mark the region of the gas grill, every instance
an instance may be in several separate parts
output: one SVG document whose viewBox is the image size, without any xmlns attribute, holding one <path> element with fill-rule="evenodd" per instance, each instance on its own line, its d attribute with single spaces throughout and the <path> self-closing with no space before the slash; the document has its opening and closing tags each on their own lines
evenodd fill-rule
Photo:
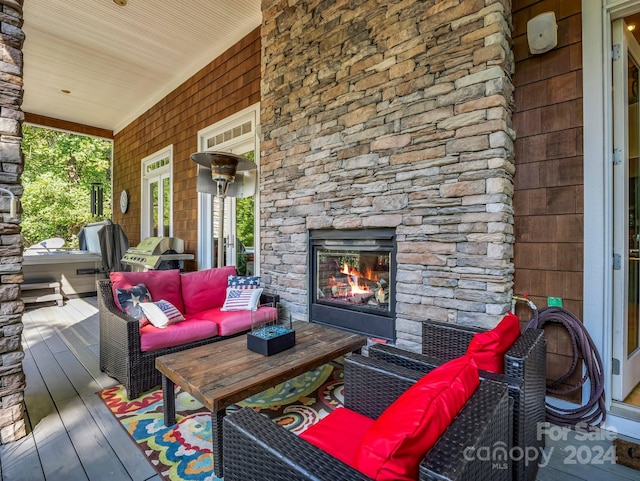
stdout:
<svg viewBox="0 0 640 481">
<path fill-rule="evenodd" d="M 168 269 L 181 269 L 183 261 L 195 259 L 193 254 L 184 253 L 184 241 L 176 237 L 149 237 L 144 239 L 135 247 L 128 249 L 122 258 L 121 262 L 131 267 L 131 271 L 165 270 Z"/>
</svg>

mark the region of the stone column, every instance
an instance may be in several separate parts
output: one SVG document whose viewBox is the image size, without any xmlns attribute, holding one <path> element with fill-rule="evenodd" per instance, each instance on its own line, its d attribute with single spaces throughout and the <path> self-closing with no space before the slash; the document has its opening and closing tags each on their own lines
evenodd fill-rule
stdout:
<svg viewBox="0 0 640 481">
<path fill-rule="evenodd" d="M 397 245 L 396 312 L 397 346 L 420 351 L 421 322 L 427 319 L 492 328 L 510 307 L 513 271 L 513 214 L 514 132 L 511 125 L 513 55 L 511 49 L 511 0 L 325 0 L 321 1 L 263 0 L 260 199 L 261 203 L 261 277 L 276 292 L 294 320 L 308 320 L 308 231 L 319 229 L 356 229 L 395 228 Z"/>
<path fill-rule="evenodd" d="M 10 197 L 0 192 L 0 445 L 22 438 L 26 434 L 23 409 L 25 378 L 22 363 L 24 355 L 21 344 L 23 302 L 20 296 L 20 285 L 23 281 L 22 268 L 22 236 L 18 218 L 10 218 Z M 22 46 L 24 42 L 22 0 L 0 0 L 0 44 L 2 55 L 0 68 L 0 188 L 11 190 L 17 197 L 23 193 L 19 178 L 23 168 L 23 159 L 21 151 L 21 125 L 24 118 L 21 108 L 23 92 L 23 69 Z"/>
</svg>

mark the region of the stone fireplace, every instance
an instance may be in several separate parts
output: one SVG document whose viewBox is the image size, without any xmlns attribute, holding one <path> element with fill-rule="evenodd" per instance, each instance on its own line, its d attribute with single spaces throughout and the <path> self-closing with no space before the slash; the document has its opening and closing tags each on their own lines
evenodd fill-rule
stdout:
<svg viewBox="0 0 640 481">
<path fill-rule="evenodd" d="M 359 230 L 314 230 L 309 232 L 309 321 L 336 327 L 363 334 L 374 338 L 395 341 L 395 296 L 396 258 L 395 233 L 393 229 L 363 229 Z"/>
<path fill-rule="evenodd" d="M 492 327 L 509 308 L 512 288 L 514 135 L 511 126 L 512 99 L 511 2 L 507 0 L 332 0 L 263 2 L 260 207 L 261 274 L 266 285 L 280 295 L 281 302 L 293 320 L 313 320 L 319 295 L 314 280 L 308 264 L 316 231 L 342 232 L 363 229 L 387 229 L 395 234 L 396 270 L 388 288 L 396 301 L 393 340 L 401 347 L 420 350 L 422 320 L 428 319 Z"/>
</svg>

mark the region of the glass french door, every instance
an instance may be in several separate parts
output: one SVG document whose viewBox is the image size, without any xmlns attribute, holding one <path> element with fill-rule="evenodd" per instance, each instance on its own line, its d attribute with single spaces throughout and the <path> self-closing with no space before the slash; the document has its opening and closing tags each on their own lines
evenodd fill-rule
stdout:
<svg viewBox="0 0 640 481">
<path fill-rule="evenodd" d="M 249 197 L 225 197 L 225 204 L 225 248 L 225 265 L 235 265 L 238 275 L 251 275 L 255 274 L 254 265 L 255 241 L 255 196 Z M 243 156 L 253 162 L 255 157 L 254 149 L 247 151 L 248 146 L 238 146 L 227 151 Z M 214 214 L 220 210 L 214 210 Z"/>
<path fill-rule="evenodd" d="M 199 228 L 198 237 L 199 248 L 198 255 L 200 268 L 217 266 L 217 254 L 220 223 L 223 222 L 224 242 L 224 265 L 235 265 L 239 275 L 258 275 L 258 243 L 259 235 L 256 224 L 257 199 L 255 195 L 247 197 L 235 197 L 229 194 L 224 200 L 224 209 L 221 209 L 222 198 L 207 194 L 199 194 Z M 258 104 L 199 132 L 199 143 L 201 150 L 214 150 L 240 155 L 257 164 L 257 150 L 258 142 L 256 131 L 258 112 Z M 225 212 L 222 220 L 220 213 Z"/>
<path fill-rule="evenodd" d="M 615 56 L 613 61 L 614 145 L 613 173 L 614 245 L 613 279 L 614 285 L 613 334 L 613 356 L 612 399 L 622 401 L 640 381 L 640 191 L 640 105 L 638 93 L 640 82 L 640 46 L 628 29 L 623 19 L 614 21 L 612 31 Z"/>
</svg>

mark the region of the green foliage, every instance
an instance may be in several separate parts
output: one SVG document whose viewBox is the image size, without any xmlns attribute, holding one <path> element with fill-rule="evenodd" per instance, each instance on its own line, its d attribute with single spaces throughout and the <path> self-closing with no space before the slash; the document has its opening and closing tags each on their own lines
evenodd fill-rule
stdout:
<svg viewBox="0 0 640 481">
<path fill-rule="evenodd" d="M 238 198 L 236 204 L 236 213 L 237 235 L 239 239 L 245 247 L 254 247 L 254 207 L 255 203 L 253 197 L 248 197 L 246 198 Z"/>
<path fill-rule="evenodd" d="M 77 233 L 86 223 L 111 217 L 110 203 L 111 195 L 110 169 L 111 165 L 111 142 L 105 140 L 27 125 L 24 125 L 22 147 L 25 159 L 25 167 L 22 177 L 24 192 L 21 202 L 23 207 L 22 220 L 22 230 L 27 246 L 52 237 L 63 237 L 67 242 L 66 246 L 77 247 Z M 102 183 L 104 191 L 104 215 L 99 218 L 90 215 L 91 185 L 95 182 Z"/>
</svg>

